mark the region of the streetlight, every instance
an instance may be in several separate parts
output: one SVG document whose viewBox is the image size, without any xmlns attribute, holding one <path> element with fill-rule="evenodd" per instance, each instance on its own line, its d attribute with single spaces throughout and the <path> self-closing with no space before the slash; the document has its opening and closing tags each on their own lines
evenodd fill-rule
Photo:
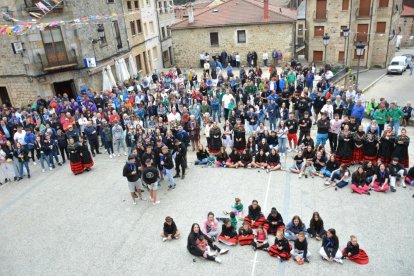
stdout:
<svg viewBox="0 0 414 276">
<path fill-rule="evenodd" d="M 358 91 L 358 81 L 359 77 L 360 63 L 361 58 L 364 54 L 365 47 L 366 45 L 362 42 L 361 41 L 356 44 L 356 54 L 358 57 L 357 73 L 356 82 L 356 91 Z"/>
<path fill-rule="evenodd" d="M 342 32 L 345 39 L 344 47 L 345 49 L 344 48 L 345 54 L 345 66 L 347 66 L 348 57 L 349 47 L 348 49 L 349 45 L 349 41 L 348 38 L 350 33 L 350 29 L 348 27 L 344 27 L 346 28 L 342 29 Z"/>
<path fill-rule="evenodd" d="M 98 42 L 102 42 L 105 41 L 105 30 L 103 24 L 98 24 L 97 33 L 98 31 L 98 39 L 92 39 L 91 41 L 95 59 L 96 59 L 95 43 L 96 45 Z"/>
<path fill-rule="evenodd" d="M 326 34 L 321 38 L 323 38 L 323 42 L 325 49 L 324 65 L 326 65 L 327 51 L 327 45 L 329 44 L 330 36 L 329 37 L 328 33 L 324 33 Z"/>
</svg>

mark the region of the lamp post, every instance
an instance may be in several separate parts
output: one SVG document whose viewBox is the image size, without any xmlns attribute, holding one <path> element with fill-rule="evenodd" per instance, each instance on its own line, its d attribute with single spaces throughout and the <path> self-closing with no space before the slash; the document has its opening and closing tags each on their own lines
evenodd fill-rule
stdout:
<svg viewBox="0 0 414 276">
<path fill-rule="evenodd" d="M 95 44 L 98 44 L 96 43 L 104 41 L 105 37 L 105 30 L 103 24 L 98 24 L 97 33 L 98 31 L 98 39 L 92 39 L 92 45 L 94 53 L 94 56 L 96 60 Z"/>
<path fill-rule="evenodd" d="M 361 41 L 356 44 L 356 52 L 358 59 L 357 71 L 356 84 L 356 91 L 358 91 L 358 81 L 359 77 L 360 63 L 361 58 L 364 54 L 365 46 L 365 44 Z"/>
<path fill-rule="evenodd" d="M 343 29 L 342 28 L 343 35 L 345 39 L 344 47 L 345 55 L 345 66 L 347 66 L 348 58 L 349 46 L 349 42 L 348 38 L 349 38 L 350 29 L 347 27 Z"/>
<path fill-rule="evenodd" d="M 322 37 L 324 46 L 325 48 L 324 55 L 325 53 L 324 60 L 324 65 L 326 65 L 327 53 L 327 47 L 329 43 L 330 37 L 328 34 L 329 33 L 324 33 L 326 34 Z"/>
</svg>

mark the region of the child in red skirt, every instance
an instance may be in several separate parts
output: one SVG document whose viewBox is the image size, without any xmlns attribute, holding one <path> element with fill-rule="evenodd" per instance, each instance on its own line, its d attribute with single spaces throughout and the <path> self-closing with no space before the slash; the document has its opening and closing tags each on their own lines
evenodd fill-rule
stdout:
<svg viewBox="0 0 414 276">
<path fill-rule="evenodd" d="M 280 262 L 286 261 L 290 259 L 291 257 L 291 253 L 290 253 L 292 248 L 288 241 L 284 236 L 284 235 L 283 231 L 279 231 L 276 233 L 275 244 L 270 247 L 268 251 L 270 256 L 274 257 L 279 258 Z"/>
<path fill-rule="evenodd" d="M 352 261 L 359 264 L 368 264 L 369 260 L 368 256 L 364 250 L 359 248 L 359 243 L 358 245 L 357 237 L 353 235 L 350 236 L 350 240 L 347 244 L 347 247 L 342 250 L 343 259 L 347 258 Z"/>
</svg>

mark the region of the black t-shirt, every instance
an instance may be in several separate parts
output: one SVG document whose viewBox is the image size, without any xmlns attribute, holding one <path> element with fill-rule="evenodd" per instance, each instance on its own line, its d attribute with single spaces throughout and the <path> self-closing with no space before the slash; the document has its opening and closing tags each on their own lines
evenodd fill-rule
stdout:
<svg viewBox="0 0 414 276">
<path fill-rule="evenodd" d="M 143 169 L 142 176 L 143 181 L 148 184 L 152 184 L 156 182 L 159 176 L 158 171 L 158 169 L 154 167 L 147 167 Z"/>
<path fill-rule="evenodd" d="M 306 126 L 305 127 L 301 126 L 300 127 L 301 130 L 304 131 L 309 131 L 312 125 L 312 121 L 309 117 L 307 118 L 302 118 L 299 123 L 301 125 L 306 124 Z"/>
<path fill-rule="evenodd" d="M 291 134 L 297 133 L 298 127 L 298 121 L 295 119 L 291 120 L 290 119 L 286 120 L 286 123 L 285 123 L 288 128 L 288 133 Z M 290 128 L 291 127 L 293 128 Z"/>
<path fill-rule="evenodd" d="M 299 165 L 303 163 L 304 156 L 303 158 L 303 156 L 299 157 L 299 155 L 297 155 L 293 158 L 294 160 L 295 162 L 296 160 L 296 165 Z"/>
</svg>

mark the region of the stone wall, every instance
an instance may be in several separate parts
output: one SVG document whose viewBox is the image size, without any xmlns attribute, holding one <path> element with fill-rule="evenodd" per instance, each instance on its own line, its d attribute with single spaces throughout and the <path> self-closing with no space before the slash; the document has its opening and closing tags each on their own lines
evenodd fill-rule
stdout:
<svg viewBox="0 0 414 276">
<path fill-rule="evenodd" d="M 293 24 L 285 23 L 283 24 L 273 24 L 223 27 L 196 29 L 190 29 L 182 30 L 172 29 L 173 46 L 175 62 L 178 66 L 183 68 L 194 67 L 200 67 L 199 59 L 200 53 L 209 53 L 210 55 L 218 53 L 225 49 L 227 53 L 239 52 L 241 59 L 241 65 L 247 65 L 247 53 L 250 51 L 256 51 L 258 55 L 258 63 L 262 66 L 262 53 L 267 50 L 270 60 L 271 56 L 271 51 L 275 48 L 282 51 L 284 61 L 290 61 L 293 53 L 293 44 L 295 28 Z M 210 32 L 218 32 L 219 40 L 219 46 L 210 46 Z M 237 43 L 237 30 L 246 30 L 246 43 Z"/>
<path fill-rule="evenodd" d="M 411 36 L 414 36 L 414 17 L 409 16 L 405 16 L 400 18 L 399 23 L 402 29 L 401 35 L 403 36 L 401 46 L 404 47 L 410 47 L 414 45 L 414 39 L 409 40 Z"/>
</svg>

